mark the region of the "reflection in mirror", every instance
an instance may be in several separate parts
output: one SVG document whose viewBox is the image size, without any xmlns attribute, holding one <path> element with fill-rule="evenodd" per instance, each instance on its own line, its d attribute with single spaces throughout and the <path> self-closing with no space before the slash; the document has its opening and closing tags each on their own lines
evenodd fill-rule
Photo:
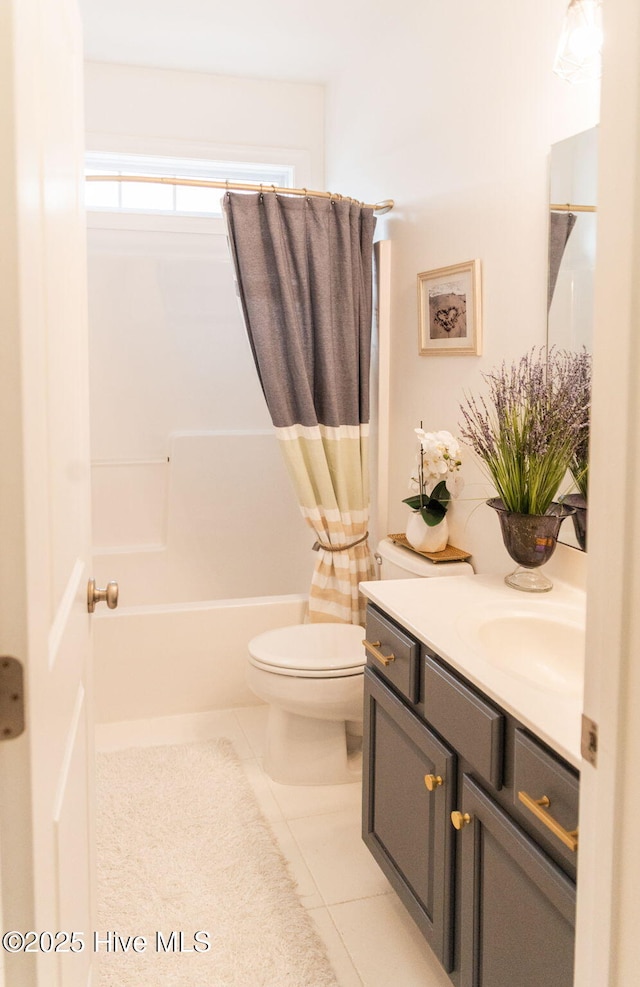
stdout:
<svg viewBox="0 0 640 987">
<path fill-rule="evenodd" d="M 591 353 L 593 328 L 593 295 L 596 246 L 597 198 L 597 127 L 552 145 L 550 160 L 550 198 L 547 344 L 578 353 L 584 347 Z M 573 528 L 565 522 L 559 540 L 576 548 L 580 547 Z"/>
<path fill-rule="evenodd" d="M 550 271 L 549 294 L 551 294 L 548 319 L 548 344 L 575 351 L 585 346 L 590 350 L 593 330 L 593 288 L 596 242 L 597 127 L 552 145 L 550 168 Z M 566 222 L 570 228 L 562 250 L 562 226 Z M 555 286 L 551 283 L 556 272 Z"/>
</svg>

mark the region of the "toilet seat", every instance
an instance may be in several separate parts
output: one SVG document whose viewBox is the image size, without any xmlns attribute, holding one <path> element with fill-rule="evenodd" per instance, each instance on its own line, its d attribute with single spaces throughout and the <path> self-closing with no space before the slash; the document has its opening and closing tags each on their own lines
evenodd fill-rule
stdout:
<svg viewBox="0 0 640 987">
<path fill-rule="evenodd" d="M 364 629 L 358 625 L 334 623 L 320 623 L 283 627 L 264 632 L 249 642 L 250 663 L 256 667 L 272 673 L 285 676 L 319 678 L 335 678 L 362 675 L 366 659 L 362 643 Z"/>
</svg>

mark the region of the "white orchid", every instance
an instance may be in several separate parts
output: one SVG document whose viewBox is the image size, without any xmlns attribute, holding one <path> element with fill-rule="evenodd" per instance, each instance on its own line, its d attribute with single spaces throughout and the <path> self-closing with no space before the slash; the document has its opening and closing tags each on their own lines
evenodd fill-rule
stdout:
<svg viewBox="0 0 640 987">
<path fill-rule="evenodd" d="M 422 493 L 429 494 L 443 478 L 451 496 L 458 496 L 464 485 L 464 481 L 459 471 L 461 465 L 459 441 L 448 431 L 426 432 L 421 428 L 415 428 L 415 433 L 420 441 L 415 474 L 411 478 L 411 489 L 421 492 L 420 467 L 422 467 Z"/>
<path fill-rule="evenodd" d="M 450 432 L 443 430 L 436 432 L 426 432 L 421 428 L 415 428 L 419 443 L 416 467 L 411 477 L 410 488 L 418 495 L 404 500 L 412 509 L 421 513 L 425 523 L 431 526 L 439 523 L 446 513 L 449 503 L 450 497 L 458 496 L 465 484 L 459 472 L 461 464 L 459 443 Z"/>
</svg>

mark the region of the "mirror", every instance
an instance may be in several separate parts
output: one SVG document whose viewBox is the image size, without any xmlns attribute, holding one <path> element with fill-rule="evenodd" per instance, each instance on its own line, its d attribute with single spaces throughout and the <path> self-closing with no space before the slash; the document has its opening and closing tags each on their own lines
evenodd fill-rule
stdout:
<svg viewBox="0 0 640 987">
<path fill-rule="evenodd" d="M 550 158 L 548 306 L 547 345 L 579 352 L 583 346 L 591 353 L 592 345 L 594 308 L 593 303 L 597 215 L 597 128 L 595 127 L 552 145 Z M 580 548 L 572 523 L 567 519 L 562 526 L 559 541 Z"/>
</svg>

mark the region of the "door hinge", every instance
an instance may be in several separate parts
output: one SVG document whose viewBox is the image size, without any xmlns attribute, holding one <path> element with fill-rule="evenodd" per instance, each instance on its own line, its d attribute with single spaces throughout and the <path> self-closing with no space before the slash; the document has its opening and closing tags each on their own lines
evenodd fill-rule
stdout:
<svg viewBox="0 0 640 987">
<path fill-rule="evenodd" d="M 20 735 L 24 730 L 24 704 L 23 671 L 22 663 L 16 658 L 9 656 L 0 656 L 0 740 L 12 739 Z"/>
<path fill-rule="evenodd" d="M 598 724 L 583 714 L 582 719 L 581 744 L 581 753 L 583 758 L 594 767 L 597 767 L 598 737 Z"/>
</svg>

